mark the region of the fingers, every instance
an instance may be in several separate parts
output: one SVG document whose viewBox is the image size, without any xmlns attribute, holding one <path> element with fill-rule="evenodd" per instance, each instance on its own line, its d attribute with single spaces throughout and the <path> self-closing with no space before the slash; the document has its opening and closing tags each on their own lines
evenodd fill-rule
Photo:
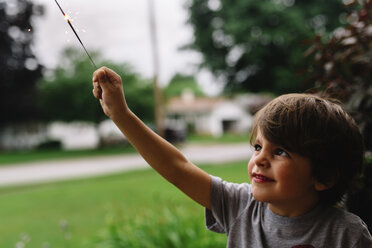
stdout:
<svg viewBox="0 0 372 248">
<path fill-rule="evenodd" d="M 99 82 L 93 82 L 93 90 L 92 90 L 94 97 L 98 99 L 102 99 L 102 90 L 98 83 Z"/>
<path fill-rule="evenodd" d="M 102 92 L 105 91 L 110 91 L 110 89 L 116 89 L 118 85 L 122 85 L 121 77 L 116 73 L 112 70 L 106 67 L 101 67 L 100 69 L 96 70 L 93 74 L 93 95 L 98 99 L 102 99 Z"/>
<path fill-rule="evenodd" d="M 97 70 L 93 73 L 93 90 L 92 90 L 94 97 L 98 99 L 102 99 L 102 90 L 101 85 L 104 85 L 105 83 L 106 77 L 106 73 L 103 68 L 103 67 Z"/>
<path fill-rule="evenodd" d="M 94 70 L 93 77 L 93 82 L 98 82 L 99 79 L 98 75 L 100 71 L 102 71 L 104 67 L 102 67 L 100 68 L 95 71 Z"/>
<path fill-rule="evenodd" d="M 93 82 L 102 83 L 104 83 L 106 80 L 106 73 L 104 69 L 102 68 L 104 67 L 101 68 L 97 70 L 93 73 Z"/>
<path fill-rule="evenodd" d="M 121 82 L 121 78 L 117 73 L 110 69 L 106 67 L 102 67 L 101 69 L 105 72 L 105 77 L 111 82 Z"/>
<path fill-rule="evenodd" d="M 96 81 L 102 83 L 109 82 L 113 83 L 117 82 L 121 82 L 121 77 L 116 73 L 112 70 L 106 67 L 101 67 L 93 73 L 93 81 Z"/>
</svg>

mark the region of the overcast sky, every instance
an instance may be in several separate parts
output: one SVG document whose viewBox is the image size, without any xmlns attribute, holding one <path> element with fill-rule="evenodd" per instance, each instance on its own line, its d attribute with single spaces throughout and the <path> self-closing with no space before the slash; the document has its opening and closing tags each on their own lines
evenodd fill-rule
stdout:
<svg viewBox="0 0 372 248">
<path fill-rule="evenodd" d="M 152 77 L 153 71 L 151 45 L 150 41 L 148 0 L 59 0 L 60 4 L 67 14 L 72 18 L 74 27 L 79 30 L 79 35 L 88 50 L 98 50 L 102 52 L 105 58 L 120 62 L 128 62 L 142 75 L 146 77 Z M 186 0 L 154 0 L 159 42 L 160 66 L 160 83 L 165 85 L 176 72 L 191 73 L 196 73 L 196 65 L 200 62 L 201 56 L 195 52 L 179 51 L 180 47 L 190 42 L 193 38 L 192 28 L 186 24 L 188 13 L 184 7 Z M 54 0 L 32 0 L 33 2 L 43 4 L 46 10 L 45 15 L 34 19 L 34 29 L 35 35 L 34 50 L 41 63 L 48 68 L 53 68 L 58 62 L 58 58 L 62 49 L 69 45 L 75 46 L 82 49 L 63 17 Z M 198 80 L 209 94 L 215 94 L 218 90 L 206 73 L 198 74 Z"/>
</svg>

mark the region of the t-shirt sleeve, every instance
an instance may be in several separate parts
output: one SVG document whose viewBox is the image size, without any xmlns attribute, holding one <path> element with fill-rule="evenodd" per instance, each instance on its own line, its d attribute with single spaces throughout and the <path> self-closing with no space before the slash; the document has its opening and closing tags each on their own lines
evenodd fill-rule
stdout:
<svg viewBox="0 0 372 248">
<path fill-rule="evenodd" d="M 360 237 L 357 243 L 353 248 L 359 248 L 372 247 L 372 237 L 368 230 L 367 225 L 363 222 L 362 221 L 363 227 L 363 228 L 361 232 L 360 233 Z"/>
<path fill-rule="evenodd" d="M 229 233 L 229 227 L 231 227 L 239 216 L 249 205 L 252 199 L 251 193 L 251 189 L 250 185 L 246 183 L 240 184 L 231 183 L 222 181 L 222 179 L 217 177 L 211 176 L 211 209 L 205 209 L 205 216 L 206 226 L 209 230 L 220 233 Z"/>
</svg>

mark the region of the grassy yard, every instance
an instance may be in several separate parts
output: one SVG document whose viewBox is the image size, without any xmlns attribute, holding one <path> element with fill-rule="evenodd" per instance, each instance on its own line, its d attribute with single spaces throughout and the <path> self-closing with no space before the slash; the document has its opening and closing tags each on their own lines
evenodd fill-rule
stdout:
<svg viewBox="0 0 372 248">
<path fill-rule="evenodd" d="M 133 153 L 136 151 L 130 144 L 120 146 L 108 148 L 95 149 L 79 150 L 70 150 L 66 151 L 62 150 L 38 150 L 24 151 L 6 152 L 0 153 L 0 166 L 5 165 L 21 163 L 25 163 L 39 161 L 48 160 L 77 158 L 86 157 L 97 156 L 114 155 L 126 153 Z"/>
<path fill-rule="evenodd" d="M 250 133 L 242 134 L 227 133 L 222 136 L 218 137 L 214 137 L 209 135 L 189 135 L 187 139 L 188 142 L 193 143 L 234 143 L 245 142 L 249 142 L 250 138 Z"/>
<path fill-rule="evenodd" d="M 26 243 L 25 248 L 67 247 L 72 248 L 91 248 L 98 247 L 97 242 L 108 235 L 113 233 L 113 222 L 117 222 L 124 226 L 121 230 L 128 230 L 138 236 L 146 238 L 150 229 L 138 228 L 144 223 L 151 222 L 146 220 L 150 215 L 154 224 L 151 229 L 161 229 L 162 225 L 155 221 L 165 219 L 173 210 L 180 215 L 180 221 L 191 221 L 193 225 L 197 226 L 204 237 L 213 240 L 225 247 L 225 239 L 224 235 L 215 234 L 204 230 L 203 209 L 181 193 L 152 170 L 130 172 L 117 175 L 88 179 L 21 187 L 0 188 L 0 247 L 14 247 L 18 241 Z M 205 170 L 214 175 L 237 182 L 247 181 L 246 162 L 241 162 L 217 166 L 202 166 Z"/>
</svg>

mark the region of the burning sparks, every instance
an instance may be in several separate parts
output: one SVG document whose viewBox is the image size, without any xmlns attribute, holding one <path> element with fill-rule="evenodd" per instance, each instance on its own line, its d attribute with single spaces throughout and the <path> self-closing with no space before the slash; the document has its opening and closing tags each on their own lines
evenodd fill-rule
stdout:
<svg viewBox="0 0 372 248">
<path fill-rule="evenodd" d="M 64 14 L 64 17 L 67 22 L 71 21 L 70 20 L 70 17 L 68 15 Z"/>
<path fill-rule="evenodd" d="M 84 45 L 78 34 L 72 24 L 71 21 L 70 17 L 67 15 L 65 13 L 61 7 L 57 0 L 55 0 L 55 1 L 57 5 L 61 11 L 65 19 L 74 33 L 78 40 L 82 46 L 87 55 L 95 68 L 98 69 L 98 68 L 91 57 Z"/>
</svg>

